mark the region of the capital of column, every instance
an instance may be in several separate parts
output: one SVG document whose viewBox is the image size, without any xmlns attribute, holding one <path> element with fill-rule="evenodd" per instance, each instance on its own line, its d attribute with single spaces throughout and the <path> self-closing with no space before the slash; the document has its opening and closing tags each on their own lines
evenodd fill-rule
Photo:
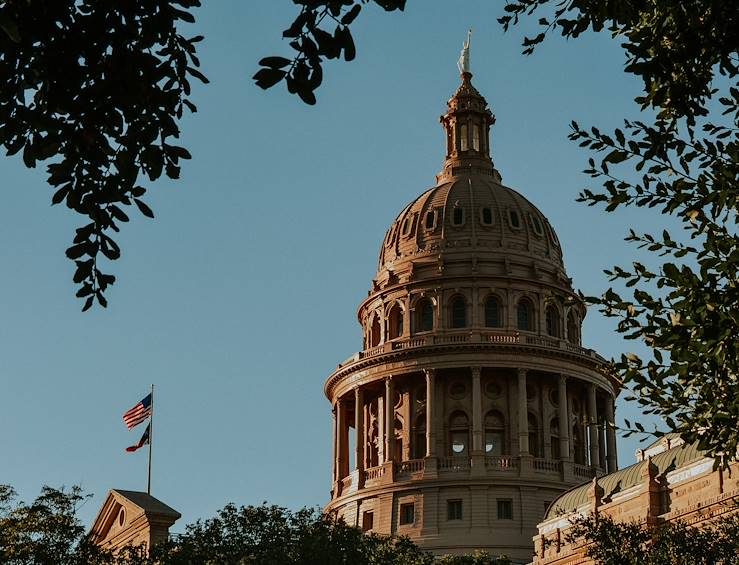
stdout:
<svg viewBox="0 0 739 565">
<path fill-rule="evenodd" d="M 481 374 L 481 370 L 482 368 L 478 366 L 473 366 L 471 367 L 470 368 L 472 377 L 478 379 L 480 378 Z"/>
</svg>

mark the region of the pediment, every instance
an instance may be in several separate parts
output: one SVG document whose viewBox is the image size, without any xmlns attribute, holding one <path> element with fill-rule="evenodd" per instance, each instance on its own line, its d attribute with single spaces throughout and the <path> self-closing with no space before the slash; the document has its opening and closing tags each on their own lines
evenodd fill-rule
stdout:
<svg viewBox="0 0 739 565">
<path fill-rule="evenodd" d="M 97 545 L 113 549 L 129 545 L 139 545 L 144 544 L 148 546 L 162 539 L 166 539 L 169 527 L 181 516 L 178 512 L 155 498 L 145 493 L 134 491 L 110 490 L 89 532 L 91 541 Z"/>
</svg>

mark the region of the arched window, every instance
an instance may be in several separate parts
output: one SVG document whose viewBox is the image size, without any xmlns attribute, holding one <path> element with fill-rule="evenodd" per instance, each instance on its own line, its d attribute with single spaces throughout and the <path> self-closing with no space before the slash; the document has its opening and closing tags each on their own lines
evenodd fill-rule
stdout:
<svg viewBox="0 0 739 565">
<path fill-rule="evenodd" d="M 505 437 L 505 427 L 503 415 L 499 412 L 495 410 L 488 412 L 485 418 L 485 445 L 484 447 L 486 455 L 495 456 L 499 456 L 506 454 Z"/>
<path fill-rule="evenodd" d="M 388 327 L 389 339 L 395 339 L 403 335 L 403 313 L 399 305 L 395 304 L 390 310 L 388 317 Z"/>
<path fill-rule="evenodd" d="M 555 337 L 560 337 L 560 320 L 559 313 L 554 305 L 549 305 L 546 309 L 546 330 L 548 335 Z"/>
<path fill-rule="evenodd" d="M 379 345 L 381 336 L 380 327 L 379 317 L 376 315 L 374 315 L 372 321 L 370 332 L 370 347 L 375 347 Z"/>
<path fill-rule="evenodd" d="M 464 456 L 469 454 L 469 424 L 467 416 L 463 411 L 456 411 L 450 416 L 449 425 L 449 439 L 450 455 L 455 456 Z"/>
<path fill-rule="evenodd" d="M 501 327 L 501 322 L 500 309 L 498 301 L 496 297 L 492 296 L 485 301 L 484 309 L 485 323 L 485 327 Z"/>
<path fill-rule="evenodd" d="M 530 454 L 535 457 L 539 457 L 540 450 L 539 447 L 539 437 L 538 422 L 536 417 L 533 413 L 528 413 L 528 421 L 529 451 Z"/>
<path fill-rule="evenodd" d="M 573 312 L 568 313 L 567 326 L 567 338 L 569 342 L 574 344 L 578 346 L 580 342 L 577 321 Z"/>
<path fill-rule="evenodd" d="M 559 421 L 556 417 L 551 420 L 550 425 L 551 458 L 551 459 L 556 460 L 561 458 L 560 450 L 560 444 Z"/>
<path fill-rule="evenodd" d="M 517 328 L 520 330 L 529 331 L 533 331 L 533 309 L 530 302 L 524 298 L 517 304 Z"/>
<path fill-rule="evenodd" d="M 480 151 L 480 131 L 479 127 L 476 123 L 473 127 L 472 131 L 473 133 L 472 146 L 475 151 Z"/>
<path fill-rule="evenodd" d="M 433 330 L 434 322 L 434 311 L 432 303 L 429 299 L 421 299 L 416 307 L 417 317 L 417 331 L 423 332 L 424 331 L 429 331 Z"/>
<path fill-rule="evenodd" d="M 468 151 L 468 129 L 466 124 L 461 124 L 460 129 L 460 151 Z"/>
<path fill-rule="evenodd" d="M 414 459 L 420 459 L 426 457 L 426 415 L 421 412 L 416 419 L 416 424 L 414 429 L 413 456 Z"/>
<path fill-rule="evenodd" d="M 452 299 L 451 306 L 451 328 L 463 328 L 467 326 L 466 313 L 466 300 L 461 296 L 457 296 Z"/>
</svg>

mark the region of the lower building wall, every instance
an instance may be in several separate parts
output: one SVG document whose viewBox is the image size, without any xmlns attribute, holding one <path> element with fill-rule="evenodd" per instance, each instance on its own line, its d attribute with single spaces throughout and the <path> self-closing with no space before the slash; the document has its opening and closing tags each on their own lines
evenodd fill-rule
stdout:
<svg viewBox="0 0 739 565">
<path fill-rule="evenodd" d="M 732 464 L 729 471 L 713 470 L 713 460 L 706 459 L 683 468 L 679 468 L 661 476 L 646 476 L 641 484 L 629 489 L 606 504 L 597 502 L 597 497 L 593 497 L 588 505 L 570 514 L 553 518 L 539 524 L 539 533 L 533 538 L 535 555 L 533 565 L 594 565 L 594 561 L 586 557 L 586 547 L 580 542 L 566 543 L 568 524 L 578 516 L 596 512 L 601 515 L 608 516 L 620 523 L 634 522 L 654 525 L 679 521 L 698 527 L 709 524 L 718 517 L 737 511 L 734 501 L 739 495 L 739 464 Z"/>
</svg>

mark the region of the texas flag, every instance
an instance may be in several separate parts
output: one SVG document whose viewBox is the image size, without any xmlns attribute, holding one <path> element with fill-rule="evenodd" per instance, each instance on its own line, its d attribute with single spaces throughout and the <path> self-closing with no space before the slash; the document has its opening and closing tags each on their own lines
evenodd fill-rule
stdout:
<svg viewBox="0 0 739 565">
<path fill-rule="evenodd" d="M 150 441 L 150 424 L 149 424 L 141 438 L 137 444 L 126 448 L 126 452 L 134 452 L 145 445 L 148 445 Z"/>
</svg>

